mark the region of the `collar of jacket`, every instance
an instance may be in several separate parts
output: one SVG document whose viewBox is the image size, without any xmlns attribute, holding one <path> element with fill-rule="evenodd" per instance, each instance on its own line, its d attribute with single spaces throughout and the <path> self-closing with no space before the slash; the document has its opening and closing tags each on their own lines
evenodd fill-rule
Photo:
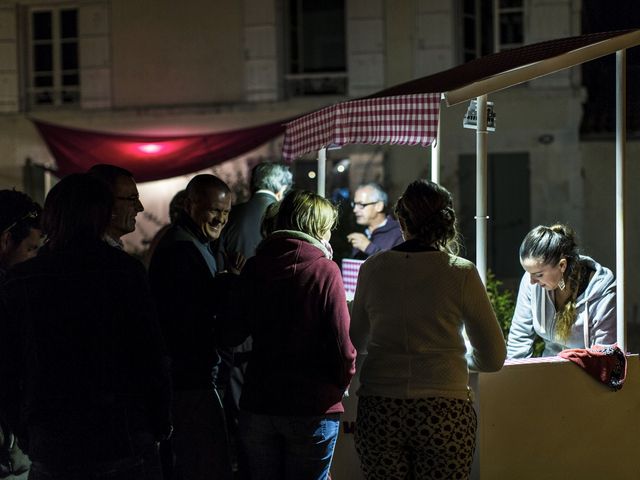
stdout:
<svg viewBox="0 0 640 480">
<path fill-rule="evenodd" d="M 321 250 L 326 258 L 331 259 L 331 254 L 327 248 L 322 244 L 322 242 L 307 234 L 303 232 L 294 230 L 277 230 L 272 233 L 267 239 L 282 238 L 291 238 L 301 240 L 311 244 Z"/>
<path fill-rule="evenodd" d="M 204 234 L 198 226 L 191 218 L 187 213 L 181 212 L 177 220 L 176 219 L 176 224 L 180 226 L 186 230 L 197 239 L 200 243 L 205 244 L 210 243 L 210 239 Z"/>
</svg>

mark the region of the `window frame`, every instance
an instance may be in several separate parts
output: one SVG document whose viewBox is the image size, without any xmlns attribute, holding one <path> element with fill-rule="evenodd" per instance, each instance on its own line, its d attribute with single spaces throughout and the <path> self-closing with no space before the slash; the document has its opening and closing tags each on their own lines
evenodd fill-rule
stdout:
<svg viewBox="0 0 640 480">
<path fill-rule="evenodd" d="M 304 68 L 304 43 L 302 33 L 302 4 L 304 0 L 284 0 L 284 20 L 283 25 L 284 47 L 285 52 L 283 66 L 284 93 L 286 98 L 290 98 L 320 95 L 347 95 L 348 89 L 347 12 L 346 0 L 343 3 L 344 41 L 344 50 L 345 60 L 344 71 L 308 72 L 301 72 Z M 293 49 L 291 40 L 294 30 L 297 35 L 297 59 L 293 60 Z M 291 2 L 296 2 L 298 12 L 296 25 L 293 25 L 294 20 L 291 16 Z M 294 63 L 298 64 L 298 72 L 292 72 Z M 328 88 L 333 91 L 323 91 L 324 88 Z"/>
<path fill-rule="evenodd" d="M 79 18 L 80 10 L 77 4 L 70 3 L 63 3 L 52 5 L 28 5 L 25 12 L 26 34 L 25 42 L 26 52 L 25 79 L 24 83 L 25 93 L 25 105 L 27 110 L 36 110 L 70 108 L 79 108 L 81 103 L 81 80 Z M 51 37 L 47 39 L 35 39 L 34 15 L 40 13 L 49 13 L 51 17 Z M 36 71 L 36 60 L 35 49 L 36 45 L 51 45 L 51 71 Z M 76 19 L 76 28 L 75 37 L 62 37 L 62 11 L 75 11 Z M 75 69 L 63 69 L 63 45 L 75 44 L 77 63 Z M 36 78 L 48 74 L 52 77 L 52 86 L 36 86 Z M 77 83 L 65 85 L 63 78 L 70 75 L 77 75 Z M 51 102 L 38 102 L 38 94 L 50 94 Z M 66 93 L 71 94 L 72 101 L 65 101 Z"/>
</svg>

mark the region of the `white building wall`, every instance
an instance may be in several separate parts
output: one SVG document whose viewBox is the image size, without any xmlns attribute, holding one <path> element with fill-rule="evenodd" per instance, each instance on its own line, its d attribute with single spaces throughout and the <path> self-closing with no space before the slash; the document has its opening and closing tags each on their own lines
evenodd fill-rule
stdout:
<svg viewBox="0 0 640 480">
<path fill-rule="evenodd" d="M 391 54 L 385 50 L 385 32 L 383 0 L 346 0 L 347 28 L 347 68 L 349 76 L 349 96 L 356 97 L 367 95 L 385 87 L 384 73 L 385 69 L 385 56 Z"/>
</svg>

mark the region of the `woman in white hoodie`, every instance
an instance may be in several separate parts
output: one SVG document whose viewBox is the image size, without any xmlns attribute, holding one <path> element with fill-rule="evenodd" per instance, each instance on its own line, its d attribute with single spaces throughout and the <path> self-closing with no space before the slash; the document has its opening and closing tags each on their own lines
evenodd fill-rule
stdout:
<svg viewBox="0 0 640 480">
<path fill-rule="evenodd" d="M 507 358 L 524 358 L 532 356 L 534 339 L 536 334 L 545 341 L 543 356 L 552 356 L 567 348 L 588 348 L 596 344 L 605 345 L 616 343 L 616 285 L 613 273 L 589 257 L 579 254 L 575 234 L 567 225 L 558 224 L 551 226 L 538 226 L 527 234 L 520 247 L 520 260 L 525 272 L 520 285 L 517 302 L 507 343 Z"/>
</svg>

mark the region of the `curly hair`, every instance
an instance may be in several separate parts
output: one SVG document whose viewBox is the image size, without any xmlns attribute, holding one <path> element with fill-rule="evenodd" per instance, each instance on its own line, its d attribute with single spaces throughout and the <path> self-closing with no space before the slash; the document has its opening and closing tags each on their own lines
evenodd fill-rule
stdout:
<svg viewBox="0 0 640 480">
<path fill-rule="evenodd" d="M 431 245 L 448 253 L 457 254 L 459 250 L 458 233 L 456 226 L 456 217 L 451 193 L 445 188 L 433 182 L 421 179 L 413 182 L 408 186 L 397 202 L 394 209 L 396 215 L 404 226 L 407 232 L 416 238 L 424 245 Z"/>
<path fill-rule="evenodd" d="M 577 318 L 576 307 L 576 300 L 583 273 L 583 268 L 580 262 L 577 238 L 573 229 L 566 225 L 558 223 L 551 226 L 538 226 L 529 232 L 521 244 L 519 253 L 521 261 L 528 259 L 534 259 L 544 265 L 557 265 L 563 257 L 567 260 L 567 265 L 563 277 L 571 293 L 565 304 L 556 312 L 556 336 L 562 341 L 566 341 L 570 337 L 571 329 Z"/>
</svg>

